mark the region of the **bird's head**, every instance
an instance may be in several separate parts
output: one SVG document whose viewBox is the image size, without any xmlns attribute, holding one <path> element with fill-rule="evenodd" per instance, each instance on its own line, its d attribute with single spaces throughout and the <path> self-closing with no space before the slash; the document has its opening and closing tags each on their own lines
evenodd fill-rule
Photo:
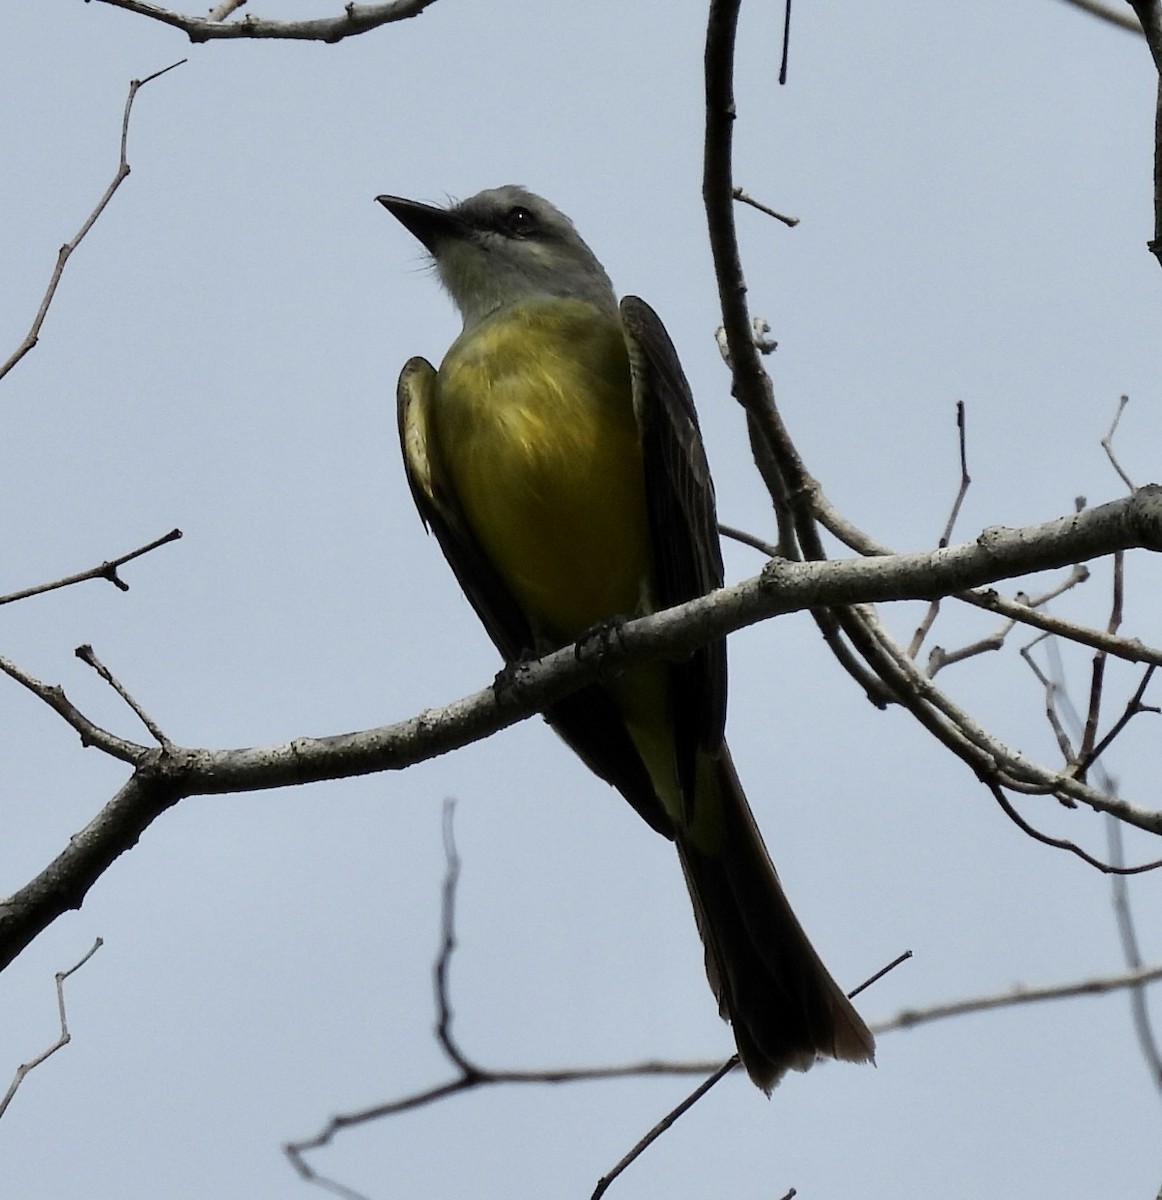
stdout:
<svg viewBox="0 0 1162 1200">
<path fill-rule="evenodd" d="M 440 279 L 462 315 L 466 329 L 498 309 L 536 297 L 570 297 L 616 312 L 616 300 L 609 278 L 568 217 L 543 198 L 520 186 L 509 185 L 481 192 L 445 209 L 389 195 L 376 197 L 431 253 Z"/>
</svg>

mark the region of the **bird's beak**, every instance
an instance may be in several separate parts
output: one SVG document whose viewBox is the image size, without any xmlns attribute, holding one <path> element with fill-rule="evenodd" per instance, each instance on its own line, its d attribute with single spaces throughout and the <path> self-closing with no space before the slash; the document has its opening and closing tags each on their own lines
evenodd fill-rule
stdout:
<svg viewBox="0 0 1162 1200">
<path fill-rule="evenodd" d="M 463 221 L 449 210 L 390 195 L 381 195 L 375 198 L 381 204 L 430 251 L 434 253 L 439 242 L 463 236 Z"/>
</svg>

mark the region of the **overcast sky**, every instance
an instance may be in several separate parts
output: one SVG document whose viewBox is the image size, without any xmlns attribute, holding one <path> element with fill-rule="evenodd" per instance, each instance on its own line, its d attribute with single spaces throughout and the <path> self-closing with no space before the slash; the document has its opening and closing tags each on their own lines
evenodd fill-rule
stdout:
<svg viewBox="0 0 1162 1200">
<path fill-rule="evenodd" d="M 94 2 L 9 0 L 0 54 L 0 359 L 28 329 L 60 243 L 73 234 L 113 175 L 127 83 L 188 55 L 190 62 L 140 92 L 128 141 L 133 173 L 72 261 L 36 348 L 0 386 L 0 594 L 91 565 L 180 526 L 184 539 L 125 569 L 129 593 L 98 582 L 2 609 L 0 649 L 126 737 L 143 737 L 129 711 L 71 652 L 88 641 L 178 744 L 240 747 L 377 726 L 456 699 L 492 680 L 497 656 L 411 506 L 394 437 L 394 378 L 413 353 L 438 360 L 459 327 L 413 239 L 372 201 L 382 191 L 436 201 L 515 181 L 569 212 L 622 293 L 642 294 L 666 320 L 697 394 L 724 521 L 771 537 L 771 520 L 713 339 L 718 316 L 700 200 L 702 0 L 440 0 L 420 17 L 334 46 L 275 42 L 190 45 L 179 32 Z M 291 1173 L 279 1149 L 339 1114 L 449 1077 L 432 1037 L 431 966 L 439 938 L 442 800 L 454 796 L 462 872 L 453 994 L 462 1045 L 485 1065 L 508 1068 L 726 1057 L 733 1042 L 715 1012 L 674 851 L 535 720 L 404 774 L 180 803 L 0 977 L 0 1079 L 56 1036 L 52 977 L 102 936 L 106 945 L 68 985 L 72 1044 L 28 1078 L 0 1125 L 0 1177 L 13 1200 L 262 1200 L 318 1194 Z M 966 402 L 972 480 L 958 533 L 1043 520 L 1124 494 L 1099 445 L 1122 393 L 1131 395 L 1117 449 L 1137 484 L 1162 476 L 1159 346 L 1162 276 L 1149 254 L 1155 74 L 1144 43 L 1054 0 L 797 4 L 788 87 L 777 86 L 781 5 L 753 0 L 740 31 L 736 180 L 802 222 L 791 231 L 748 209 L 738 213 L 753 309 L 771 321 L 775 392 L 811 469 L 837 504 L 879 540 L 910 551 L 935 544 L 957 484 L 955 402 Z M 809 619 L 795 615 L 732 637 L 730 746 L 795 907 L 836 977 L 850 987 L 908 948 L 916 957 L 859 1000 L 868 1021 L 959 997 L 1111 974 L 1123 967 L 1104 877 L 1019 833 L 972 776 L 899 711 L 875 711 L 827 653 Z M 1162 1181 L 1161 1112 L 1121 995 L 986 1014 L 881 1038 L 877 1069 L 829 1065 L 786 1079 L 769 1101 L 739 1076 L 721 1085 L 620 1180 L 611 1196 L 802 1198 L 1153 1197 Z M 370 1197 L 581 1196 L 691 1084 L 657 1079 L 480 1093 L 343 1134 L 314 1164 Z M 0 680 L 0 893 L 22 886 L 96 812 L 126 776 L 17 685 Z M 1014 645 L 941 677 L 981 720 L 1028 754 L 1056 761 L 1039 689 Z M 1128 797 L 1159 807 L 1157 723 L 1134 723 L 1107 764 Z M 1126 633 L 1162 644 L 1158 568 L 1137 554 L 1127 569 Z M 1101 821 L 1031 798 L 1025 816 L 1104 855 Z M 1162 879 L 1132 884 L 1145 959 L 1162 959 Z M 1054 610 L 1103 625 L 1109 606 L 1109 564 L 1096 564 L 1093 581 Z M 950 610 L 934 639 L 950 647 L 990 631 L 996 622 Z M 1134 685 L 1133 671 L 1111 667 L 1108 724 Z M 330 14 L 333 4 L 254 4 L 261 15 Z M 1082 701 L 1089 657 L 1065 651 L 1066 678 Z M 759 570 L 758 554 L 728 548 L 731 579 Z M 920 613 L 902 607 L 885 618 L 905 637 Z M 1126 839 L 1135 860 L 1162 853 L 1143 835 Z"/>
</svg>

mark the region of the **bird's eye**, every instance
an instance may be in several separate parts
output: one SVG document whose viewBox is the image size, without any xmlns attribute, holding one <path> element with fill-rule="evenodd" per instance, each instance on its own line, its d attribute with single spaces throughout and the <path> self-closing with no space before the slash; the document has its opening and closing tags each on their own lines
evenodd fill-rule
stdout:
<svg viewBox="0 0 1162 1200">
<path fill-rule="evenodd" d="M 511 208 L 505 213 L 504 222 L 506 232 L 514 236 L 524 236 L 530 233 L 535 229 L 536 223 L 534 216 L 528 208 L 519 205 Z"/>
</svg>

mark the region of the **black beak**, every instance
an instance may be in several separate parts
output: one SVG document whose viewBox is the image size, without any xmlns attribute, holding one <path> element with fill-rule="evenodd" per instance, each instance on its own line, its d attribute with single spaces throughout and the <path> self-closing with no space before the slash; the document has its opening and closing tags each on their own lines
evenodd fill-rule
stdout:
<svg viewBox="0 0 1162 1200">
<path fill-rule="evenodd" d="M 381 204 L 430 251 L 434 253 L 439 242 L 463 236 L 464 226 L 460 218 L 451 211 L 403 198 L 389 195 L 381 195 L 375 198 Z"/>
</svg>

